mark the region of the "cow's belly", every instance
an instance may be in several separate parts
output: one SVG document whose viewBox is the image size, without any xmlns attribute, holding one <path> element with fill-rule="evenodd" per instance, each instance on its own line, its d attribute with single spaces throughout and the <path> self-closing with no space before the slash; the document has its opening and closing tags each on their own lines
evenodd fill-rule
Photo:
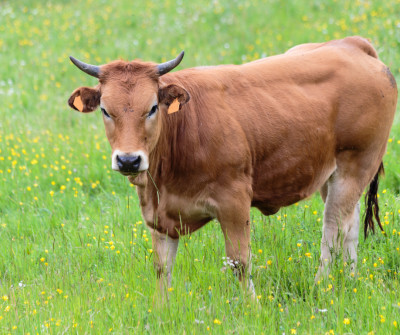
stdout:
<svg viewBox="0 0 400 335">
<path fill-rule="evenodd" d="M 281 207 L 288 206 L 308 197 L 321 188 L 336 168 L 336 162 L 334 156 L 327 155 L 318 157 L 319 159 L 313 160 L 309 157 L 288 159 L 279 163 L 267 160 L 256 166 L 253 181 L 253 195 L 252 206 L 259 208 L 265 215 L 275 214 Z"/>
</svg>

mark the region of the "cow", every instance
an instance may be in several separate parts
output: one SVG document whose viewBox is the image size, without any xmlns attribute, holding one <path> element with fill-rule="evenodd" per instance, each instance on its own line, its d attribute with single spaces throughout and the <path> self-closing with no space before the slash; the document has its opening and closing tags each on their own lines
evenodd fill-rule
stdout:
<svg viewBox="0 0 400 335">
<path fill-rule="evenodd" d="M 251 281 L 250 208 L 255 206 L 265 215 L 272 215 L 282 207 L 291 205 L 319 191 L 325 204 L 323 222 L 320 263 L 316 278 L 327 274 L 334 255 L 343 250 L 345 259 L 354 271 L 357 261 L 361 197 L 365 188 L 370 185 L 366 198 L 365 233 L 374 228 L 374 220 L 380 225 L 377 192 L 379 175 L 383 170 L 382 162 L 395 113 L 397 100 L 396 82 L 388 67 L 378 59 L 377 53 L 368 40 L 355 35 L 340 40 L 300 45 L 282 54 L 239 65 L 224 65 L 194 68 L 171 72 L 183 60 L 183 52 L 173 60 L 160 64 L 150 62 L 118 60 L 99 66 L 84 63 L 72 57 L 71 61 L 81 70 L 99 80 L 97 87 L 78 87 L 67 101 L 71 107 L 84 113 L 91 112 L 101 106 L 106 134 L 112 149 L 112 169 L 127 177 L 136 187 L 143 217 L 151 232 L 158 286 L 162 292 L 169 285 L 180 236 L 192 233 L 213 219 L 218 219 L 224 235 L 226 254 L 246 292 L 255 297 L 254 287 Z"/>
</svg>

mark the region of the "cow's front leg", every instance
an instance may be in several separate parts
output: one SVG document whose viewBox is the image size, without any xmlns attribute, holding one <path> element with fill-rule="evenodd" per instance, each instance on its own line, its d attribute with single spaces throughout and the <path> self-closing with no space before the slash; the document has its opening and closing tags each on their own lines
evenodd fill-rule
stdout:
<svg viewBox="0 0 400 335">
<path fill-rule="evenodd" d="M 228 259 L 228 263 L 231 267 L 241 283 L 244 290 L 248 294 L 255 300 L 256 296 L 253 283 L 251 279 L 251 260 L 250 237 L 251 230 L 249 212 L 250 214 L 250 199 L 243 195 L 230 199 L 233 200 L 222 207 L 218 216 L 225 239 L 225 243 L 226 255 Z"/>
<path fill-rule="evenodd" d="M 152 241 L 153 248 L 154 254 L 154 267 L 156 272 L 157 278 L 157 288 L 156 297 L 161 298 L 161 304 L 167 299 L 167 295 L 168 289 L 171 284 L 171 279 L 172 271 L 175 260 L 179 239 L 173 239 L 167 235 L 158 232 L 158 231 L 151 229 Z"/>
</svg>

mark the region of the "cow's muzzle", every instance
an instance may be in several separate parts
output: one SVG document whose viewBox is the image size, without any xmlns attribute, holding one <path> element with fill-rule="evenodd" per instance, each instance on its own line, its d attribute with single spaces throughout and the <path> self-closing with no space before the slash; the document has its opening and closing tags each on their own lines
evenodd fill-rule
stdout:
<svg viewBox="0 0 400 335">
<path fill-rule="evenodd" d="M 133 152 L 126 152 L 118 150 L 115 150 L 112 156 L 112 169 L 119 172 L 124 175 L 136 175 L 141 172 L 147 170 L 149 165 L 148 160 L 147 154 L 140 150 Z"/>
<path fill-rule="evenodd" d="M 120 172 L 129 173 L 137 173 L 139 170 L 142 159 L 140 155 L 128 155 L 130 156 L 124 155 L 125 156 L 116 155 L 116 161 Z"/>
</svg>

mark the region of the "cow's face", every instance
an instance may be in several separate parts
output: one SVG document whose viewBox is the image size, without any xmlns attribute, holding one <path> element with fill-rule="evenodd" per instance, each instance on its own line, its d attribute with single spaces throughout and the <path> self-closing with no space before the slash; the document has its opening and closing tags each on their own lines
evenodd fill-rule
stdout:
<svg viewBox="0 0 400 335">
<path fill-rule="evenodd" d="M 179 108 L 189 100 L 189 96 L 186 90 L 176 85 L 162 86 L 158 77 L 163 74 L 159 67 L 152 63 L 116 61 L 100 67 L 93 67 L 98 70 L 99 85 L 93 88 L 85 87 L 80 87 L 73 92 L 68 102 L 71 107 L 84 113 L 91 112 L 100 107 L 105 126 L 106 134 L 112 149 L 112 169 L 126 175 L 136 175 L 141 172 L 146 171 L 149 167 L 149 155 L 156 145 L 162 128 L 162 113 L 166 113 L 170 107 Z M 88 74 L 95 75 L 86 71 L 77 65 Z"/>
</svg>

